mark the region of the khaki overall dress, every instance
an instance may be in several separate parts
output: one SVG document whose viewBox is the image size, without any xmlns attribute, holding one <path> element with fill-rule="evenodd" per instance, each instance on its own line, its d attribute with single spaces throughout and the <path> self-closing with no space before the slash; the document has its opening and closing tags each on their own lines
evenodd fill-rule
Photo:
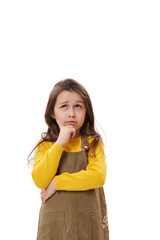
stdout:
<svg viewBox="0 0 160 240">
<path fill-rule="evenodd" d="M 47 200 L 45 204 L 42 203 L 39 214 L 39 219 L 37 236 L 37 240 L 109 240 L 108 218 L 107 215 L 107 206 L 104 193 L 103 186 L 101 187 L 84 191 L 68 191 L 60 190 L 56 191 L 54 195 Z M 73 173 L 78 172 L 81 170 L 86 170 L 88 162 L 87 157 L 88 142 L 88 138 L 82 136 L 82 151 L 76 152 L 63 152 L 60 161 L 56 176 L 64 172 Z"/>
</svg>

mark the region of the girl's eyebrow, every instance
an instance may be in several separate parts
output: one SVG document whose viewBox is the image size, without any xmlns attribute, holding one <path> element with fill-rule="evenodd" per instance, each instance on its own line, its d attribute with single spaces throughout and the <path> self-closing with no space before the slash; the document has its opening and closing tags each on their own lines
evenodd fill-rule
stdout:
<svg viewBox="0 0 160 240">
<path fill-rule="evenodd" d="M 75 101 L 79 103 L 83 103 L 84 105 L 84 102 L 79 100 L 80 101 Z"/>
<path fill-rule="evenodd" d="M 60 103 L 58 103 L 59 105 L 64 104 L 68 102 L 68 100 Z"/>
</svg>

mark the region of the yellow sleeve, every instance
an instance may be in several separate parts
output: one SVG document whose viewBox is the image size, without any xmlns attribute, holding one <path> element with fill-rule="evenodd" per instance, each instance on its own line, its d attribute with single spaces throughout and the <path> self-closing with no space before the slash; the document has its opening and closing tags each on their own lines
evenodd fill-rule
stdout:
<svg viewBox="0 0 160 240">
<path fill-rule="evenodd" d="M 105 183 L 107 172 L 107 168 L 105 156 L 104 151 L 104 146 L 101 140 L 96 148 L 95 154 L 96 152 L 96 157 L 91 157 L 89 154 L 88 160 L 88 164 L 86 168 L 86 170 L 82 170 L 76 173 L 71 173 L 71 174 L 66 172 L 59 175 L 56 175 L 55 178 L 56 190 L 77 191 L 82 191 L 100 187 L 104 185 Z"/>
<path fill-rule="evenodd" d="M 48 185 L 55 175 L 57 171 L 59 164 L 60 159 L 64 149 L 59 145 L 55 143 L 51 146 L 52 143 L 50 142 L 43 142 L 36 148 L 34 162 L 34 166 L 32 171 L 31 174 L 34 182 L 37 187 L 42 189 L 43 188 L 47 187 Z"/>
</svg>

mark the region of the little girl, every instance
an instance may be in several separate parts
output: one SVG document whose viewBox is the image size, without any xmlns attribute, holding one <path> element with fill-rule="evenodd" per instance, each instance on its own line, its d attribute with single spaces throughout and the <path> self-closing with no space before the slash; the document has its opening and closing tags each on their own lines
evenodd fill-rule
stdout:
<svg viewBox="0 0 160 240">
<path fill-rule="evenodd" d="M 39 219 L 37 236 L 37 240 L 109 240 L 109 235 L 107 211 L 107 206 L 103 186 L 105 182 L 107 170 L 103 143 L 101 137 L 95 130 L 94 121 L 94 117 L 91 100 L 87 92 L 84 87 L 73 79 L 66 79 L 56 84 L 50 94 L 47 105 L 45 115 L 45 120 L 48 126 L 47 132 L 43 133 L 35 148 L 34 166 L 32 172 L 32 177 L 36 186 L 41 189 L 41 197 L 42 203 L 39 214 Z"/>
</svg>

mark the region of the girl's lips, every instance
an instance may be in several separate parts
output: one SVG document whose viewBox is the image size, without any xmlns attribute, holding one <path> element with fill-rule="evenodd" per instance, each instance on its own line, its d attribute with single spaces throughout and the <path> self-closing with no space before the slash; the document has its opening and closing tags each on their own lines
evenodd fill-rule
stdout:
<svg viewBox="0 0 160 240">
<path fill-rule="evenodd" d="M 66 123 L 71 125 L 75 125 L 77 123 L 74 121 L 67 121 Z"/>
</svg>

